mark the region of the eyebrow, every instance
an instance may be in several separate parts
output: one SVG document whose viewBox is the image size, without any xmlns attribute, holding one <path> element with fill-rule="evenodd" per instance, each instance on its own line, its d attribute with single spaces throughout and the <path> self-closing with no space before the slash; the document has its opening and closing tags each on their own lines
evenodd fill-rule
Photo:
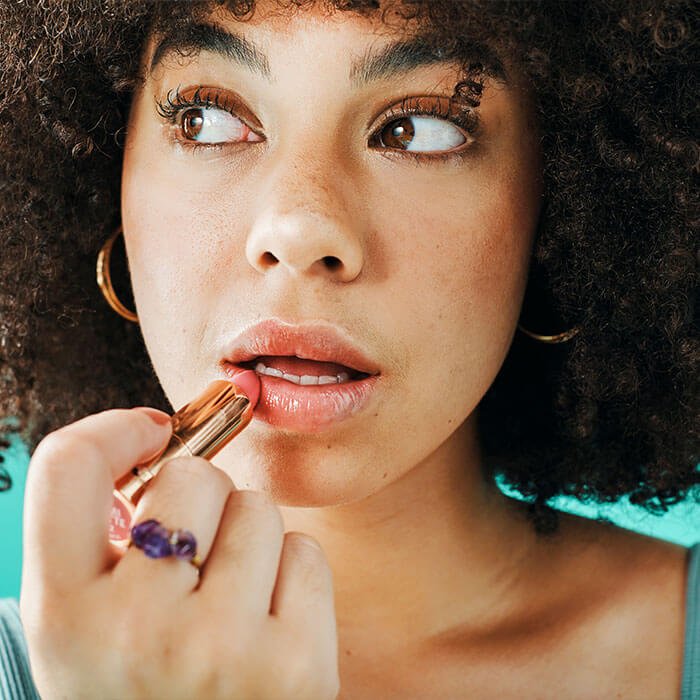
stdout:
<svg viewBox="0 0 700 700">
<path fill-rule="evenodd" d="M 270 70 L 268 57 L 256 44 L 240 35 L 213 25 L 199 23 L 186 25 L 175 32 L 162 36 L 154 51 L 150 66 L 151 73 L 170 53 L 193 50 L 210 52 L 222 56 L 260 76 L 273 85 L 275 81 Z M 457 50 L 451 54 L 432 45 L 424 38 L 416 37 L 387 45 L 375 53 L 368 49 L 351 67 L 348 78 L 352 86 L 359 89 L 371 83 L 404 74 L 421 67 L 437 64 L 449 64 L 458 60 Z M 502 70 L 492 69 L 484 71 L 505 80 Z"/>
</svg>

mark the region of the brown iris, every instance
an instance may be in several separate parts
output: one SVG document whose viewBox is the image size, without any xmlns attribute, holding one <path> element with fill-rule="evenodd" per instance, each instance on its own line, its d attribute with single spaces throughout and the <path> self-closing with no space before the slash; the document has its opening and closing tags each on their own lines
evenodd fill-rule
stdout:
<svg viewBox="0 0 700 700">
<path fill-rule="evenodd" d="M 412 123 L 412 119 L 408 117 L 404 117 L 393 121 L 386 125 L 379 134 L 383 145 L 390 147 L 402 147 L 411 141 L 415 133 L 414 127 Z"/>
<path fill-rule="evenodd" d="M 202 109 L 200 108 L 192 108 L 194 109 L 189 109 L 184 112 L 182 122 L 183 131 L 187 138 L 192 138 L 198 135 L 202 128 L 204 120 L 203 116 L 201 115 Z"/>
</svg>

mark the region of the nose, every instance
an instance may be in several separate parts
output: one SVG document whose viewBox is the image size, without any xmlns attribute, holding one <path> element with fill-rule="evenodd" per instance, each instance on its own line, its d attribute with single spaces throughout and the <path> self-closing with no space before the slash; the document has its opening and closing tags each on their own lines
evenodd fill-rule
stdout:
<svg viewBox="0 0 700 700">
<path fill-rule="evenodd" d="M 350 282 L 358 276 L 363 266 L 363 251 L 356 221 L 348 214 L 340 188 L 331 186 L 329 179 L 335 177 L 335 183 L 346 181 L 338 176 L 339 169 L 331 163 L 328 172 L 320 173 L 317 165 L 307 168 L 295 158 L 293 166 L 287 167 L 282 175 L 268 180 L 268 186 L 260 195 L 260 213 L 255 220 L 246 243 L 246 256 L 252 266 L 261 273 L 268 274 L 273 270 L 286 272 L 293 277 L 308 276 L 325 276 L 335 282 Z"/>
</svg>

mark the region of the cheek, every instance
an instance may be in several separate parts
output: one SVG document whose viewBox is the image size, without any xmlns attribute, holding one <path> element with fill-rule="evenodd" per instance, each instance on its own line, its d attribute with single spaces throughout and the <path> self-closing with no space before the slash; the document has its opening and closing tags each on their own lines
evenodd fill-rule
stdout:
<svg viewBox="0 0 700 700">
<path fill-rule="evenodd" d="M 505 316 L 501 323 L 507 327 L 511 322 L 512 312 L 517 313 L 526 279 L 533 233 L 536 222 L 531 200 L 512 182 L 506 179 L 492 180 L 488 187 L 474 181 L 461 188 L 443 189 L 437 197 L 435 190 L 400 201 L 395 211 L 402 211 L 401 216 L 386 222 L 386 230 L 396 230 L 396 222 L 403 222 L 403 230 L 386 245 L 394 246 L 390 259 L 404 261 L 398 268 L 403 269 L 405 280 L 396 282 L 397 288 L 413 298 L 413 304 L 426 310 L 421 316 L 433 318 L 443 314 L 461 318 L 470 327 L 479 319 L 493 321 L 495 316 Z"/>
<path fill-rule="evenodd" d="M 148 307 L 167 304 L 176 308 L 184 305 L 206 288 L 207 271 L 202 267 L 217 249 L 214 231 L 221 231 L 225 223 L 216 219 L 221 207 L 212 193 L 218 191 L 209 183 L 203 182 L 192 173 L 201 173 L 201 169 L 188 168 L 186 164 L 173 163 L 173 157 L 164 157 L 156 148 L 148 149 L 137 138 L 131 144 L 124 158 L 122 185 L 122 220 L 124 225 L 134 292 L 142 303 Z"/>
<path fill-rule="evenodd" d="M 122 184 L 122 214 L 131 280 L 141 328 L 147 348 L 156 368 L 182 367 L 184 361 L 197 356 L 193 349 L 199 346 L 203 336 L 209 290 L 206 282 L 210 277 L 206 270 L 207 261 L 214 253 L 209 224 L 199 216 L 213 208 L 205 192 L 198 192 L 177 178 L 172 167 L 167 168 L 154 156 L 149 156 L 149 150 L 133 141 L 131 150 L 125 154 Z M 172 378 L 167 385 L 173 386 Z"/>
<path fill-rule="evenodd" d="M 538 213 L 538 200 L 530 186 L 517 177 L 518 165 L 494 157 L 489 163 L 505 162 L 503 166 L 482 164 L 468 174 L 421 188 L 414 186 L 393 201 L 392 209 L 381 225 L 384 231 L 393 231 L 391 239 L 385 238 L 392 270 L 388 293 L 391 303 L 394 330 L 415 353 L 411 360 L 411 372 L 421 378 L 432 377 L 447 387 L 445 397 L 453 396 L 452 410 L 459 412 L 471 410 L 495 377 L 507 352 L 517 321 L 526 283 L 532 237 Z M 374 211 L 381 210 L 379 202 L 374 202 Z"/>
</svg>

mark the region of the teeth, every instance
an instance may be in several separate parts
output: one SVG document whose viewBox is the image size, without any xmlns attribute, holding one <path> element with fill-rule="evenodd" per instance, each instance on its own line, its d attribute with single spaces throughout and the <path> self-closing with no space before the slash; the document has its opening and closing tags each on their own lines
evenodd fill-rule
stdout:
<svg viewBox="0 0 700 700">
<path fill-rule="evenodd" d="M 319 377 L 311 375 L 304 375 L 300 376 L 286 373 L 276 369 L 266 367 L 263 362 L 258 362 L 255 367 L 255 371 L 259 374 L 281 378 L 299 385 L 322 385 L 334 383 L 344 383 L 349 381 L 349 374 L 345 372 L 341 372 L 335 376 L 323 376 Z"/>
<path fill-rule="evenodd" d="M 262 362 L 258 362 L 254 370 L 259 373 L 265 374 L 269 376 L 273 376 L 277 377 L 282 378 L 284 373 L 282 371 L 272 368 L 267 368 Z"/>
</svg>

